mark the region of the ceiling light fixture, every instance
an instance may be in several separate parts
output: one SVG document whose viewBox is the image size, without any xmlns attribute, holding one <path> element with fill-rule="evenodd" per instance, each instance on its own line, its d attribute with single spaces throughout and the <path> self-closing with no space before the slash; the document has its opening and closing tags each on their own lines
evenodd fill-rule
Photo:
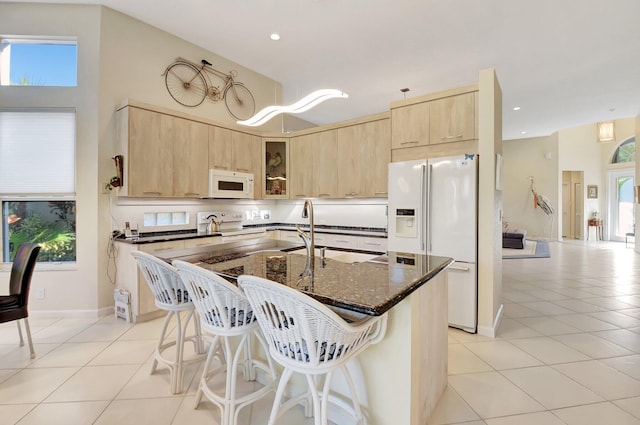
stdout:
<svg viewBox="0 0 640 425">
<path fill-rule="evenodd" d="M 296 114 L 304 112 L 312 108 L 322 102 L 334 98 L 348 98 L 348 94 L 336 89 L 322 89 L 313 92 L 293 104 L 286 106 L 279 106 L 275 105 L 266 107 L 247 120 L 237 121 L 238 124 L 249 126 L 260 126 L 279 114 L 286 113 Z"/>
<path fill-rule="evenodd" d="M 271 40 L 276 41 L 280 40 L 280 36 L 279 34 L 274 32 L 274 33 L 271 34 L 270 37 Z"/>
<path fill-rule="evenodd" d="M 517 106 L 512 108 L 514 109 L 512 110 L 516 111 L 519 111 L 521 108 Z"/>
<path fill-rule="evenodd" d="M 597 123 L 597 138 L 598 142 L 610 142 L 615 140 L 615 130 L 614 123 L 611 121 L 607 122 L 601 122 Z"/>
</svg>

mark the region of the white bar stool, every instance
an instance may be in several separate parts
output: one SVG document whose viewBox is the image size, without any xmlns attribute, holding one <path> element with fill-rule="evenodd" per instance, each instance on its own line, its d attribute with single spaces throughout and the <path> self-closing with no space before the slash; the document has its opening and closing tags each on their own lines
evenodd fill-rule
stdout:
<svg viewBox="0 0 640 425">
<path fill-rule="evenodd" d="M 164 261 L 150 254 L 138 251 L 131 252 L 155 297 L 155 303 L 158 308 L 168 312 L 164 319 L 152 366 L 151 373 L 155 371 L 159 363 L 169 367 L 171 374 L 171 390 L 172 394 L 182 393 L 183 389 L 184 366 L 193 363 L 203 361 L 205 356 L 196 356 L 186 361 L 184 359 L 184 344 L 188 341 L 193 341 L 195 353 L 204 355 L 204 347 L 198 315 L 194 313 L 194 305 L 189 298 L 188 294 L 175 268 Z M 176 319 L 176 339 L 167 341 L 167 330 L 172 318 Z M 176 353 L 175 359 L 170 359 L 164 356 L 162 352 L 175 345 Z M 192 317 L 194 322 L 195 334 L 191 336 L 185 336 Z M 188 312 L 184 324 L 181 318 L 181 312 Z"/>
<path fill-rule="evenodd" d="M 363 414 L 352 377 L 345 365 L 370 345 L 381 340 L 386 330 L 386 315 L 368 318 L 353 324 L 348 323 L 326 306 L 299 291 L 269 280 L 247 275 L 238 277 L 239 285 L 249 300 L 257 316 L 258 322 L 269 344 L 271 356 L 284 367 L 278 386 L 268 425 L 274 425 L 282 414 L 301 402 L 305 407 L 305 414 L 310 417 L 312 407 L 315 425 L 327 425 L 327 406 L 330 401 L 355 418 L 357 423 L 366 423 L 366 418 Z M 302 374 L 306 377 L 308 389 L 306 393 L 281 403 L 288 382 L 294 372 Z M 332 378 L 334 371 L 338 369 L 342 371 L 351 393 L 351 403 L 330 392 Z M 323 375 L 324 381 L 320 394 L 317 385 Z"/>
<path fill-rule="evenodd" d="M 202 326 L 204 330 L 211 333 L 213 337 L 196 396 L 196 409 L 199 405 L 203 394 L 221 410 L 221 425 L 237 425 L 239 412 L 242 408 L 256 401 L 274 389 L 277 373 L 269 353 L 269 349 L 262 335 L 250 304 L 242 292 L 234 285 L 212 272 L 183 261 L 177 260 L 173 263 L 183 281 L 200 316 Z M 237 374 L 239 368 L 242 372 L 245 381 L 256 381 L 258 371 L 263 371 L 265 384 L 256 390 L 240 394 L 237 385 Z M 255 359 L 251 342 L 254 335 L 262 347 L 268 363 Z M 210 381 L 224 371 L 225 367 L 226 362 L 226 372 L 224 393 L 219 389 L 210 387 Z M 212 367 L 218 352 L 224 353 L 224 363 L 220 366 Z"/>
</svg>

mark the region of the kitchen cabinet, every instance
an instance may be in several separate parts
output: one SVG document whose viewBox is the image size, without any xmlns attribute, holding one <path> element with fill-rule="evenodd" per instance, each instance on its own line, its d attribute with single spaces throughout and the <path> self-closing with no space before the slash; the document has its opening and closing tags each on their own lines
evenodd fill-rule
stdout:
<svg viewBox="0 0 640 425">
<path fill-rule="evenodd" d="M 261 180 L 260 176 L 262 171 L 261 162 L 261 139 L 257 136 L 229 129 L 211 125 L 208 132 L 208 167 L 211 168 L 249 173 L 254 174 L 254 199 L 259 198 L 262 192 Z"/>
<path fill-rule="evenodd" d="M 358 237 L 358 248 L 362 250 L 378 252 L 387 252 L 387 238 L 371 237 Z"/>
<path fill-rule="evenodd" d="M 277 139 L 263 138 L 262 154 L 262 166 L 264 167 L 262 175 L 262 192 L 264 198 L 279 198 L 284 199 L 289 198 L 289 156 L 289 139 Z"/>
<path fill-rule="evenodd" d="M 191 197 L 202 198 L 207 196 L 208 192 L 208 125 L 183 119 L 175 118 L 174 122 L 173 135 L 173 197 Z"/>
<path fill-rule="evenodd" d="M 207 126 L 201 123 L 140 108 L 128 106 L 118 111 L 119 133 L 121 148 L 125 155 L 124 185 L 119 194 L 138 197 L 206 197 L 208 186 L 208 164 L 206 160 L 207 146 Z"/>
<path fill-rule="evenodd" d="M 312 172 L 313 196 L 319 198 L 336 198 L 340 196 L 338 190 L 338 173 L 336 169 L 338 162 L 338 147 L 337 130 L 330 130 L 318 133 L 314 133 L 312 141 Z"/>
<path fill-rule="evenodd" d="M 476 120 L 475 118 L 476 92 L 472 92 L 443 98 L 430 102 L 430 144 L 458 142 L 468 140 L 477 139 Z"/>
<path fill-rule="evenodd" d="M 430 140 L 430 102 L 422 102 L 401 107 L 395 108 L 391 110 L 392 139 L 392 149 L 429 145 Z"/>
<path fill-rule="evenodd" d="M 225 170 L 232 170 L 233 166 L 232 161 L 232 130 L 216 126 L 209 126 L 208 139 L 209 143 L 208 160 L 208 164 L 209 168 Z"/>
<path fill-rule="evenodd" d="M 345 127 L 337 129 L 338 156 L 337 160 L 338 166 L 338 192 L 340 197 L 387 197 L 387 188 L 388 164 L 390 160 L 391 136 L 390 122 L 388 118 Z"/>
<path fill-rule="evenodd" d="M 314 196 L 313 189 L 313 170 L 314 166 L 313 149 L 315 134 L 293 137 L 290 141 L 289 149 L 291 161 L 289 177 L 290 181 L 291 198 L 308 198 Z"/>
<path fill-rule="evenodd" d="M 321 198 L 338 198 L 337 151 L 337 130 L 328 130 L 296 137 L 291 139 L 289 147 L 290 155 L 290 185 L 292 198 L 306 198 L 310 197 Z"/>
<path fill-rule="evenodd" d="M 134 244 L 122 242 L 117 242 L 118 247 L 116 279 L 116 284 L 119 288 L 123 288 L 130 293 L 131 310 L 134 323 L 149 320 L 163 315 L 163 311 L 159 310 L 155 304 L 155 298 L 145 278 L 139 270 L 137 263 L 131 254 L 134 251 L 138 251 L 146 252 L 151 254 L 166 250 L 181 249 L 185 248 L 185 241 L 182 240 L 142 244 Z"/>
</svg>

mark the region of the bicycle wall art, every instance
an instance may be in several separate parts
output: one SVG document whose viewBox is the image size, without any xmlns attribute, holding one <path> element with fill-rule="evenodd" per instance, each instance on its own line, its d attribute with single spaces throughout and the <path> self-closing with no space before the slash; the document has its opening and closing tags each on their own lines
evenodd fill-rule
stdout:
<svg viewBox="0 0 640 425">
<path fill-rule="evenodd" d="M 255 101 L 251 92 L 243 83 L 236 81 L 237 71 L 233 70 L 227 73 L 214 68 L 212 64 L 203 58 L 200 65 L 183 58 L 177 58 L 175 62 L 171 63 L 162 74 L 165 78 L 165 82 L 168 92 L 175 101 L 182 105 L 189 107 L 195 107 L 203 103 L 207 97 L 214 102 L 223 100 L 229 113 L 238 120 L 246 120 L 255 114 Z M 221 88 L 212 84 L 211 77 L 219 78 L 224 84 Z"/>
</svg>

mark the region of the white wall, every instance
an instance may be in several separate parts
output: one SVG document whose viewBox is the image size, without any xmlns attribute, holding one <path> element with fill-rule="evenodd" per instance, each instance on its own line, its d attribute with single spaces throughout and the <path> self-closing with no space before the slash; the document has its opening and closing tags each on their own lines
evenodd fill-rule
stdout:
<svg viewBox="0 0 640 425">
<path fill-rule="evenodd" d="M 0 3 L 0 28 L 3 34 L 22 35 L 77 36 L 78 42 L 78 86 L 74 88 L 0 86 L 0 107 L 75 107 L 77 115 L 76 188 L 77 210 L 77 262 L 71 266 L 59 267 L 54 271 L 43 271 L 41 265 L 37 268 L 32 283 L 34 290 L 45 287 L 46 297 L 43 301 L 31 298 L 30 311 L 63 311 L 81 314 L 96 314 L 101 308 L 106 312 L 113 303 L 113 288 L 107 276 L 107 245 L 111 228 L 110 195 L 101 195 L 101 186 L 115 174 L 111 158 L 115 153 L 115 107 L 125 99 L 129 98 L 174 109 L 181 108 L 168 94 L 161 74 L 166 66 L 178 56 L 195 59 L 205 58 L 224 70 L 237 69 L 241 80 L 250 88 L 256 100 L 256 109 L 273 102 L 280 92 L 280 85 L 257 73 L 241 67 L 174 36 L 107 8 L 98 6 L 22 3 Z M 185 110 L 224 123 L 233 122 L 223 105 L 205 102 L 201 107 Z M 4 291 L 8 284 L 9 273 L 3 270 L 0 274 L 0 291 Z M 279 130 L 282 126 L 274 121 L 273 130 Z"/>
<path fill-rule="evenodd" d="M 43 287 L 47 296 L 43 301 L 30 297 L 30 310 L 58 310 L 95 311 L 98 305 L 97 284 L 99 263 L 104 260 L 97 252 L 104 252 L 104 247 L 98 247 L 96 242 L 101 228 L 98 223 L 97 168 L 99 127 L 98 122 L 98 82 L 100 6 L 83 6 L 6 3 L 0 3 L 0 27 L 3 34 L 32 35 L 78 36 L 78 86 L 74 88 L 50 87 L 0 87 L 0 107 L 72 107 L 76 109 L 77 139 L 76 143 L 77 249 L 77 263 L 66 267 L 57 267 L 55 271 L 41 271 L 39 265 L 32 279 L 33 291 Z M 0 291 L 5 289 L 9 278 L 9 272 L 0 272 Z"/>
<path fill-rule="evenodd" d="M 503 171 L 505 178 L 503 184 L 503 204 L 504 210 L 503 221 L 508 223 L 511 228 L 523 229 L 527 231 L 527 237 L 532 239 L 545 238 L 557 239 L 558 212 L 561 205 L 558 186 L 558 181 L 561 175 L 558 171 L 558 141 L 557 134 L 545 137 L 532 138 L 504 141 L 503 145 L 504 165 Z M 535 208 L 529 177 L 533 177 L 536 192 L 549 198 L 555 210 L 552 230 L 547 217 L 540 208 Z"/>
</svg>

